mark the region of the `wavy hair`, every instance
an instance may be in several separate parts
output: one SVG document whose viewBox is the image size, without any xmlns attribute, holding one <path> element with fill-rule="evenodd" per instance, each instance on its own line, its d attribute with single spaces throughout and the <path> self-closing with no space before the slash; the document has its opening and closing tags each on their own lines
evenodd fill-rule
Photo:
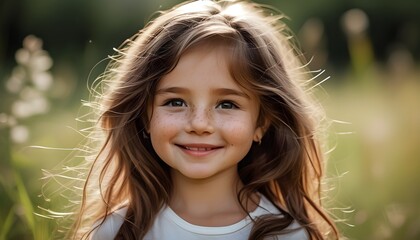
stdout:
<svg viewBox="0 0 420 240">
<path fill-rule="evenodd" d="M 175 67 L 183 53 L 192 47 L 215 38 L 225 40 L 214 42 L 230 45 L 229 71 L 235 81 L 241 86 L 257 95 L 260 102 L 259 124 L 269 123 L 260 145 L 254 143 L 246 157 L 238 164 L 238 173 L 245 186 L 238 191 L 238 200 L 242 204 L 248 200 L 252 194 L 259 192 L 265 196 L 282 211 L 284 218 L 266 216 L 255 220 L 249 239 L 259 239 L 284 233 L 288 225 L 294 220 L 304 227 L 312 239 L 338 238 L 339 234 L 334 222 L 324 210 L 321 201 L 321 183 L 323 175 L 324 156 L 319 131 L 323 115 L 308 91 L 312 76 L 305 68 L 299 51 L 292 42 L 292 35 L 282 20 L 284 16 L 267 7 L 246 1 L 195 1 L 182 4 L 162 12 L 133 37 L 124 43 L 113 58 L 101 83 L 103 93 L 96 92 L 99 97 L 91 104 L 98 110 L 99 118 L 98 125 L 102 132 L 102 142 L 96 156 L 91 162 L 83 190 L 83 196 L 71 234 L 75 239 L 88 238 L 95 222 L 103 223 L 107 215 L 124 205 L 128 208 L 126 218 L 117 235 L 118 239 L 142 239 L 151 227 L 156 216 L 162 207 L 170 202 L 172 185 L 169 166 L 159 159 L 148 138 L 143 135 L 149 123 L 147 110 L 151 105 L 158 81 Z"/>
</svg>

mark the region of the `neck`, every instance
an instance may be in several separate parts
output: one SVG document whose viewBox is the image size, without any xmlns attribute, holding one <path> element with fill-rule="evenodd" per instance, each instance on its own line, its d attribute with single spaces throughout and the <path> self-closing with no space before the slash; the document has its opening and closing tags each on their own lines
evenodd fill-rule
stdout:
<svg viewBox="0 0 420 240">
<path fill-rule="evenodd" d="M 230 224 L 237 222 L 244 218 L 246 214 L 242 208 L 237 198 L 237 190 L 243 186 L 236 171 L 231 173 L 204 179 L 193 179 L 187 178 L 177 171 L 172 171 L 173 189 L 173 194 L 171 198 L 170 205 L 173 211 L 190 223 L 201 225 L 214 226 Z M 250 210 L 255 209 L 255 206 L 250 206 Z"/>
<path fill-rule="evenodd" d="M 187 178 L 178 172 L 174 170 L 172 177 L 174 189 L 171 203 L 176 206 L 184 205 L 184 207 L 191 208 L 198 208 L 205 207 L 205 208 L 221 206 L 220 203 L 239 204 L 237 200 L 237 191 L 242 185 L 238 175 L 234 173 L 227 175 L 213 177 L 204 179 L 195 179 Z"/>
</svg>

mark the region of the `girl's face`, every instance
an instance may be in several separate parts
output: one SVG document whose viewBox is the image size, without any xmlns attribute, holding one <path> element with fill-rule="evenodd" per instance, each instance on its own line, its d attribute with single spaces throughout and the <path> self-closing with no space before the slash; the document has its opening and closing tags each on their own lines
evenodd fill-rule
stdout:
<svg viewBox="0 0 420 240">
<path fill-rule="evenodd" d="M 157 87 L 150 119 L 149 131 L 153 148 L 163 161 L 169 165 L 175 174 L 192 179 L 203 179 L 213 177 L 222 174 L 237 174 L 237 165 L 249 151 L 253 141 L 259 141 L 262 136 L 262 129 L 256 125 L 259 111 L 259 103 L 257 97 L 240 87 L 229 74 L 227 58 L 228 47 L 207 43 L 194 47 L 181 56 L 180 60 L 173 70 L 161 79 Z"/>
</svg>

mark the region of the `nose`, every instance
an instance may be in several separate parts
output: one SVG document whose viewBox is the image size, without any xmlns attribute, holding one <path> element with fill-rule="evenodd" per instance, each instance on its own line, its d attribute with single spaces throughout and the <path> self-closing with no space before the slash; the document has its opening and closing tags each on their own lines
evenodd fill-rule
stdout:
<svg viewBox="0 0 420 240">
<path fill-rule="evenodd" d="M 210 109 L 206 108 L 191 108 L 190 114 L 188 122 L 186 126 L 186 131 L 189 133 L 193 133 L 201 135 L 204 134 L 210 134 L 214 132 L 214 126 L 213 122 L 212 113 Z"/>
</svg>

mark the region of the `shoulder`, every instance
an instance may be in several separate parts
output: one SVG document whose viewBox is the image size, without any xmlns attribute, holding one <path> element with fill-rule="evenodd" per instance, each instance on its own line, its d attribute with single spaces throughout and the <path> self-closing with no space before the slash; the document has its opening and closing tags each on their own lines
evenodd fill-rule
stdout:
<svg viewBox="0 0 420 240">
<path fill-rule="evenodd" d="M 278 208 L 263 195 L 261 193 L 260 197 L 260 201 L 257 210 L 259 209 L 262 213 L 269 214 L 281 214 L 281 213 Z"/>
<path fill-rule="evenodd" d="M 293 221 L 286 229 L 286 233 L 279 236 L 279 239 L 286 240 L 309 240 L 310 238 L 308 233 L 305 228 L 300 225 L 297 221 Z"/>
<path fill-rule="evenodd" d="M 93 231 L 90 239 L 93 240 L 101 240 L 114 239 L 124 221 L 127 212 L 127 208 L 125 207 L 115 211 L 109 215 L 103 221 L 102 219 L 98 221 L 93 225 L 94 231 Z"/>
<path fill-rule="evenodd" d="M 310 238 L 308 233 L 305 228 L 300 225 L 295 219 L 285 230 L 285 233 L 275 237 L 272 239 L 293 240 L 309 240 Z M 262 195 L 261 198 L 259 208 L 263 209 L 266 213 L 271 214 L 281 214 L 281 213 L 276 206 L 269 201 L 266 197 Z"/>
</svg>

